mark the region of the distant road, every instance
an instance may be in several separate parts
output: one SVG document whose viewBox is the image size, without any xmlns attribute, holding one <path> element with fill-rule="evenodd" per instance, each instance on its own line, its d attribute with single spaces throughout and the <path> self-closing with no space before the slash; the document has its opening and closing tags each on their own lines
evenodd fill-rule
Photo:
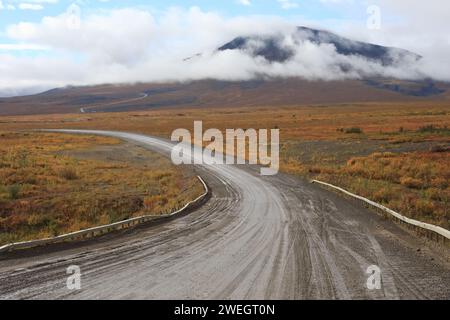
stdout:
<svg viewBox="0 0 450 320">
<path fill-rule="evenodd" d="M 273 177 L 260 177 L 258 168 L 248 166 L 198 166 L 197 170 L 212 189 L 212 197 L 206 204 L 193 213 L 162 224 L 134 230 L 81 244 L 65 246 L 54 250 L 50 247 L 4 257 L 0 262 L 0 299 L 205 299 L 394 299 L 404 298 L 413 299 L 450 299 L 450 264 L 424 245 L 422 241 L 392 223 L 381 218 L 371 211 L 311 184 L 283 174 Z M 117 132 L 69 130 L 64 132 L 103 135 L 120 138 L 168 155 L 173 145 L 170 141 L 148 136 Z M 79 265 L 82 272 L 82 290 L 70 292 L 66 287 L 66 268 L 70 265 Z M 366 286 L 368 277 L 367 268 L 372 265 L 380 266 L 382 277 L 382 290 L 369 290 Z"/>
<path fill-rule="evenodd" d="M 83 113 L 88 113 L 92 112 L 90 110 L 95 108 L 102 107 L 110 106 L 115 105 L 120 105 L 120 104 L 132 102 L 141 100 L 147 98 L 149 95 L 146 93 L 141 93 L 139 97 L 130 99 L 115 101 L 110 103 L 102 104 L 98 104 L 94 106 L 88 106 L 81 108 L 80 107 L 80 112 Z"/>
</svg>

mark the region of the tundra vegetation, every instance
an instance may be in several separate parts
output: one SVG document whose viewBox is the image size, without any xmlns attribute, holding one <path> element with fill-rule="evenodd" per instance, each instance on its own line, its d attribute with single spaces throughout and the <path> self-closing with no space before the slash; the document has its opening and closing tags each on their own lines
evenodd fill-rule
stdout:
<svg viewBox="0 0 450 320">
<path fill-rule="evenodd" d="M 118 113 L 0 117 L 1 126 L 9 130 L 47 128 L 85 128 L 129 131 L 160 136 L 167 138 L 178 128 L 193 129 L 194 121 L 202 120 L 204 129 L 216 128 L 222 131 L 235 128 L 272 129 L 278 128 L 280 132 L 280 170 L 309 179 L 314 178 L 332 183 L 385 205 L 409 217 L 450 228 L 449 198 L 450 194 L 450 104 L 446 101 L 424 100 L 420 102 L 370 103 L 274 107 L 207 108 L 158 110 Z"/>
<path fill-rule="evenodd" d="M 26 133 L 2 132 L 0 137 L 0 244 L 49 237 L 91 227 L 115 222 L 141 215 L 157 215 L 172 212 L 203 193 L 203 187 L 193 174 L 172 165 L 170 161 L 159 155 L 137 147 L 129 146 L 124 150 L 120 141 L 106 137 L 44 133 Z M 126 155 L 129 148 L 135 148 L 134 153 Z"/>
</svg>

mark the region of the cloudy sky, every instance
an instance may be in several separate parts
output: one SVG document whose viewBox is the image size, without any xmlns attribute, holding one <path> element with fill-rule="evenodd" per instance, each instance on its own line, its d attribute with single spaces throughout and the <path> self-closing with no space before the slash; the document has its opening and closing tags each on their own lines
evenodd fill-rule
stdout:
<svg viewBox="0 0 450 320">
<path fill-rule="evenodd" d="M 410 78 L 427 76 L 440 80 L 450 80 L 450 25 L 448 18 L 450 3 L 446 0 L 203 0 L 192 1 L 168 0 L 145 1 L 137 0 L 79 0 L 75 1 L 53 0 L 0 0 L 0 96 L 27 94 L 61 86 L 144 81 L 182 81 L 205 78 L 214 78 L 230 80 L 246 80 L 260 73 L 272 76 L 298 76 L 326 80 L 344 76 L 329 74 L 333 64 L 342 60 L 332 48 L 307 45 L 298 48 L 296 58 L 288 65 L 271 65 L 237 52 L 212 54 L 216 48 L 240 35 L 280 33 L 288 35 L 294 26 L 302 25 L 330 30 L 353 39 L 404 48 L 421 54 L 424 58 L 417 70 L 405 70 L 400 66 L 394 70 L 381 70 L 376 66 L 360 60 L 344 61 L 359 67 L 360 72 L 380 72 L 384 75 Z M 201 58 L 183 63 L 183 59 L 201 52 L 205 55 Z M 351 76 L 359 77 L 360 73 Z"/>
</svg>

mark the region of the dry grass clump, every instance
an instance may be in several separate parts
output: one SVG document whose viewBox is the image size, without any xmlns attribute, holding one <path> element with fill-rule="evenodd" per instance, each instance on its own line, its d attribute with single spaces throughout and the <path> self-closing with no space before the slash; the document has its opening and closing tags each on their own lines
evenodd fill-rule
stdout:
<svg viewBox="0 0 450 320">
<path fill-rule="evenodd" d="M 400 179 L 400 183 L 405 186 L 412 189 L 421 189 L 423 186 L 423 184 L 421 180 L 410 177 L 401 177 Z"/>
<path fill-rule="evenodd" d="M 75 169 L 70 167 L 64 167 L 59 171 L 59 175 L 65 179 L 68 180 L 74 180 L 78 179 L 78 176 Z"/>
</svg>

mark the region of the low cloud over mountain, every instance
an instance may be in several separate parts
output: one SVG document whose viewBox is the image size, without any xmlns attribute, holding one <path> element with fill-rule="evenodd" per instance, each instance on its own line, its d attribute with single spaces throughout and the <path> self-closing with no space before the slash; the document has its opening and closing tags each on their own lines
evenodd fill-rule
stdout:
<svg viewBox="0 0 450 320">
<path fill-rule="evenodd" d="M 354 41 L 337 35 L 331 32 L 303 27 L 298 27 L 292 34 L 286 35 L 281 34 L 269 36 L 258 36 L 238 37 L 218 49 L 219 51 L 234 50 L 241 50 L 246 51 L 255 57 L 259 56 L 263 57 L 270 62 L 275 62 L 284 63 L 295 57 L 296 49 L 308 42 L 317 45 L 333 45 L 338 54 L 348 56 L 357 56 L 368 59 L 369 61 L 382 64 L 384 66 L 392 66 L 402 63 L 414 63 L 423 57 L 406 50 L 382 46 L 358 41 Z"/>
</svg>

